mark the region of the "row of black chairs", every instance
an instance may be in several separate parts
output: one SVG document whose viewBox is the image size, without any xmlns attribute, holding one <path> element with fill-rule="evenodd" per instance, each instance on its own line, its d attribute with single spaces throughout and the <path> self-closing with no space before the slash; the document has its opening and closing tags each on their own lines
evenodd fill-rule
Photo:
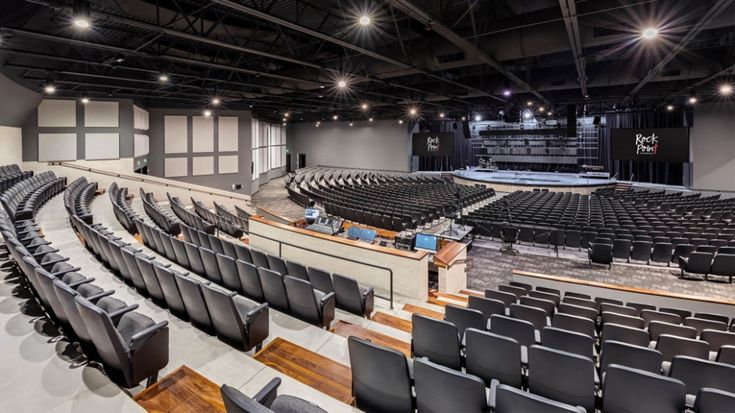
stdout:
<svg viewBox="0 0 735 413">
<path fill-rule="evenodd" d="M 22 171 L 17 164 L 8 165 L 0 166 L 0 194 L 1 194 L 14 185 L 19 182 L 25 179 L 29 178 L 33 176 L 33 171 Z"/>
<path fill-rule="evenodd" d="M 137 305 L 131 306 L 112 296 L 115 290 L 105 291 L 93 283 L 94 279 L 79 273 L 80 268 L 68 263 L 69 258 L 63 256 L 44 239 L 33 218 L 12 222 L 4 212 L 0 212 L 0 227 L 7 248 L 47 316 L 61 328 L 64 335 L 77 341 L 89 360 L 101 363 L 109 377 L 124 387 L 131 388 L 147 378 L 149 385 L 156 381 L 158 371 L 168 364 L 168 328 L 166 322 L 157 323 L 148 317 L 135 311 Z"/>
<path fill-rule="evenodd" d="M 137 232 L 137 228 L 135 225 L 135 220 L 141 218 L 128 202 L 128 187 L 119 187 L 116 182 L 113 182 L 107 191 L 113 206 L 113 211 L 117 219 L 127 232 L 134 236 Z"/>
<path fill-rule="evenodd" d="M 147 193 L 140 187 L 140 195 L 143 202 L 144 209 L 146 213 L 153 222 L 167 233 L 174 236 L 178 235 L 181 231 L 180 226 L 181 222 L 177 217 L 173 216 L 160 207 L 157 202 L 153 193 Z"/>
<path fill-rule="evenodd" d="M 175 215 L 184 223 L 189 226 L 205 232 L 209 234 L 214 234 L 216 229 L 215 224 L 207 221 L 197 213 L 188 210 L 181 200 L 177 197 L 173 197 L 168 193 L 166 193 L 171 208 Z"/>
<path fill-rule="evenodd" d="M 220 218 L 230 222 L 234 226 L 240 228 L 244 234 L 248 232 L 249 226 L 248 219 L 249 221 L 250 214 L 245 211 L 241 208 L 236 205 L 235 206 L 236 213 L 231 212 L 224 206 L 220 205 L 213 201 L 213 203 L 216 213 Z"/>
<path fill-rule="evenodd" d="M 224 215 L 220 215 L 219 211 L 221 207 L 213 212 L 206 207 L 203 202 L 190 198 L 195 211 L 200 217 L 206 221 L 214 224 L 218 230 L 233 237 L 238 239 L 242 238 L 245 232 L 245 228 L 240 225 L 241 219 L 231 220 L 232 214 Z"/>
<path fill-rule="evenodd" d="M 47 171 L 40 174 L 21 181 L 6 190 L 0 197 L 0 201 L 5 211 L 12 220 L 22 220 L 34 218 L 37 209 L 53 196 L 63 191 L 66 184 L 66 177 L 57 178 L 52 171 Z"/>
<path fill-rule="evenodd" d="M 69 215 L 74 215 L 86 222 L 90 224 L 93 222 L 93 216 L 90 207 L 90 202 L 96 194 L 97 186 L 96 182 L 88 183 L 86 177 L 81 177 L 68 184 L 64 192 L 64 205 Z"/>
</svg>

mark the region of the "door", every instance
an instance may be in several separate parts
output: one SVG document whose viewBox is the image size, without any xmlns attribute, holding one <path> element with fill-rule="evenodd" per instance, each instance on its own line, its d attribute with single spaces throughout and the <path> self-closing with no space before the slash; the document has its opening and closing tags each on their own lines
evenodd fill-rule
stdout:
<svg viewBox="0 0 735 413">
<path fill-rule="evenodd" d="M 293 172 L 292 166 L 291 163 L 291 155 L 292 154 L 288 153 L 286 155 L 286 169 L 288 173 Z"/>
<path fill-rule="evenodd" d="M 306 166 L 306 154 L 302 153 L 299 153 L 298 156 L 298 167 L 299 169 L 307 167 Z"/>
</svg>

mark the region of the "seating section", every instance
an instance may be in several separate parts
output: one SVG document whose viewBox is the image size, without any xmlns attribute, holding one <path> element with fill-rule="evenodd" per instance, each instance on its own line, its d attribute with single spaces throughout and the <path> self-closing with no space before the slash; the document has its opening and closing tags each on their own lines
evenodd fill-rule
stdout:
<svg viewBox="0 0 735 413">
<path fill-rule="evenodd" d="M 149 385 L 155 381 L 159 371 L 168 364 L 169 339 L 167 321 L 157 323 L 148 317 L 135 311 L 138 305 L 129 305 L 114 297 L 114 290 L 106 291 L 92 282 L 96 280 L 79 273 L 80 269 L 68 263 L 69 258 L 63 256 L 44 239 L 33 218 L 13 221 L 4 211 L 0 211 L 0 229 L 11 257 L 22 274 L 36 301 L 40 303 L 46 316 L 58 326 L 66 337 L 79 343 L 82 350 L 89 359 L 101 363 L 109 377 L 122 386 L 128 388 L 134 387 L 147 378 Z M 32 191 L 37 195 L 34 211 L 54 192 L 58 191 L 57 185 L 48 182 L 64 182 L 53 177 L 41 186 L 44 191 Z M 87 225 L 77 213 L 85 211 L 77 208 L 69 208 L 72 220 L 79 225 Z M 81 193 L 80 188 L 92 186 L 81 181 L 69 193 Z M 22 185 L 26 180 L 15 185 Z"/>
<path fill-rule="evenodd" d="M 198 230 L 203 231 L 209 234 L 214 234 L 216 226 L 211 221 L 207 221 L 197 213 L 189 211 L 183 203 L 178 197 L 173 197 L 167 192 L 167 197 L 172 210 L 177 217 L 185 224 Z"/>
<path fill-rule="evenodd" d="M 206 221 L 215 225 L 218 230 L 238 239 L 242 238 L 246 227 L 241 226 L 242 219 L 239 218 L 229 213 L 223 214 L 219 214 L 223 207 L 215 208 L 214 212 L 206 207 L 203 202 L 191 198 L 192 203 L 197 214 Z"/>
<path fill-rule="evenodd" d="M 249 228 L 248 223 L 249 215 L 247 212 L 236 206 L 235 207 L 237 213 L 233 213 L 223 206 L 220 205 L 215 202 L 213 202 L 216 214 L 222 219 L 228 222 L 235 227 L 241 229 L 243 233 L 247 233 Z"/>
<path fill-rule="evenodd" d="M 128 189 L 125 187 L 122 188 L 118 187 L 117 183 L 112 183 L 108 190 L 108 194 L 112 203 L 114 212 L 118 220 L 128 233 L 133 235 L 137 233 L 137 228 L 135 224 L 135 220 L 141 219 L 137 212 L 133 209 L 128 201 Z"/>
<path fill-rule="evenodd" d="M 93 221 L 93 217 L 89 205 L 96 193 L 97 189 L 97 182 L 89 183 L 85 177 L 80 177 L 68 185 L 64 192 L 64 204 L 68 214 L 77 216 L 77 217 L 90 225 Z"/>
<path fill-rule="evenodd" d="M 19 166 L 15 164 L 0 166 L 0 194 L 4 193 L 8 189 L 21 181 L 33 176 L 33 171 L 22 171 Z"/>
<path fill-rule="evenodd" d="M 24 220 L 33 218 L 38 208 L 53 196 L 63 191 L 66 184 L 66 178 L 57 178 L 52 171 L 48 171 L 21 181 L 9 188 L 0 196 L 0 200 L 5 212 L 11 220 Z"/>
<path fill-rule="evenodd" d="M 456 213 L 459 197 L 463 208 L 495 196 L 494 191 L 483 187 L 460 185 L 438 178 L 412 174 L 331 168 L 305 168 L 298 171 L 288 186 L 290 196 L 297 203 L 305 206 L 313 200 L 323 205 L 327 214 L 336 215 L 348 220 L 375 227 L 398 231 L 415 228 Z"/>
<path fill-rule="evenodd" d="M 179 234 L 181 230 L 180 227 L 181 222 L 177 218 L 172 216 L 158 205 L 153 193 L 145 193 L 141 187 L 140 190 L 140 195 L 143 202 L 145 212 L 157 226 L 167 233 L 174 236 Z"/>
</svg>

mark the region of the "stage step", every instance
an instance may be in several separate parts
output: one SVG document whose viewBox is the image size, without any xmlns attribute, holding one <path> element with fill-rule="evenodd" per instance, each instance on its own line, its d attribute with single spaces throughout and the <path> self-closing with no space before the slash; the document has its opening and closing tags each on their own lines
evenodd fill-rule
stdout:
<svg viewBox="0 0 735 413">
<path fill-rule="evenodd" d="M 134 399 L 139 405 L 149 412 L 162 412 L 195 413 L 203 412 L 226 413 L 218 385 L 185 365 L 182 365 L 150 387 L 137 394 Z"/>
<path fill-rule="evenodd" d="M 334 326 L 333 332 L 336 334 L 346 338 L 353 336 L 371 341 L 376 344 L 391 348 L 400 351 L 408 357 L 411 357 L 410 343 L 398 339 L 390 336 L 367 329 L 354 324 L 339 320 Z"/>
</svg>

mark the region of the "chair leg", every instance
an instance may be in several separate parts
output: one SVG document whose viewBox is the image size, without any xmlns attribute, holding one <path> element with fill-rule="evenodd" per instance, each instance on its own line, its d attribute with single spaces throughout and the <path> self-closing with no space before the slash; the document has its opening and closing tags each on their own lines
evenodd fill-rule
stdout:
<svg viewBox="0 0 735 413">
<path fill-rule="evenodd" d="M 262 348 L 262 342 L 258 343 L 255 347 L 255 353 L 259 352 Z"/>
<path fill-rule="evenodd" d="M 157 372 L 151 376 L 148 377 L 146 383 L 146 388 L 147 388 L 156 383 L 158 379 L 158 372 Z"/>
</svg>

